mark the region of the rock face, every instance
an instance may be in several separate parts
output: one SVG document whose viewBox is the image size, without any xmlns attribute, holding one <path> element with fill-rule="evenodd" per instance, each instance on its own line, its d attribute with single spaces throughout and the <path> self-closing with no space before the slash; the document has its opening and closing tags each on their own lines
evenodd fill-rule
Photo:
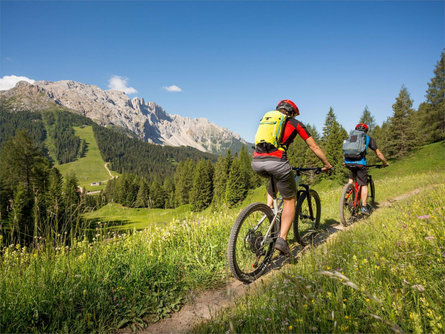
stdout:
<svg viewBox="0 0 445 334">
<path fill-rule="evenodd" d="M 145 102 L 143 98 L 130 98 L 120 91 L 112 90 L 105 91 L 98 87 L 77 82 L 64 80 L 55 82 L 39 81 L 32 84 L 22 81 L 10 90 L 0 92 L 0 96 L 4 96 L 8 98 L 14 97 L 13 102 L 16 109 L 44 110 L 55 104 L 61 105 L 87 117 L 102 126 L 113 125 L 122 127 L 132 132 L 140 139 L 152 143 L 173 146 L 190 146 L 205 152 L 216 153 L 223 153 L 229 148 L 238 152 L 242 144 L 247 144 L 240 136 L 227 129 L 218 126 L 203 118 L 190 118 L 177 115 L 170 115 L 160 106 L 152 102 Z"/>
</svg>

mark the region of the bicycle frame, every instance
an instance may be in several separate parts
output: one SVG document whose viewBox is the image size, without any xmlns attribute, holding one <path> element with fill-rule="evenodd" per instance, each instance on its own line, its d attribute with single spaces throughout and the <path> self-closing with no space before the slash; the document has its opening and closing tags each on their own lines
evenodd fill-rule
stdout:
<svg viewBox="0 0 445 334">
<path fill-rule="evenodd" d="M 360 204 L 361 199 L 361 195 L 362 185 L 359 185 L 357 181 L 354 181 L 355 195 L 354 201 L 353 204 L 353 208 L 356 208 L 358 204 Z M 372 180 L 372 176 L 371 175 L 367 175 L 367 185 L 371 184 Z M 382 168 L 382 165 L 370 165 L 366 167 L 369 168 L 375 167 L 378 168 Z M 348 200 L 352 193 L 352 189 L 345 198 Z"/>
<path fill-rule="evenodd" d="M 299 198 L 304 192 L 308 194 L 307 198 L 308 202 L 310 218 L 314 220 L 314 216 L 311 199 L 309 195 L 309 185 L 305 184 L 300 184 L 301 180 L 300 181 L 301 171 L 307 171 L 314 170 L 319 173 L 321 172 L 321 168 L 297 168 L 293 167 L 292 169 L 296 172 L 295 180 L 297 193 L 296 196 L 296 202 Z M 278 217 L 282 210 L 283 200 L 282 198 L 277 198 L 275 187 L 275 181 L 272 175 L 270 179 L 272 188 L 273 208 L 274 217 L 261 243 L 261 247 L 272 240 L 269 238 L 272 229 Z M 255 232 L 262 223 L 266 217 L 265 214 L 253 229 Z M 302 187 L 303 189 L 298 190 L 298 187 Z"/>
</svg>

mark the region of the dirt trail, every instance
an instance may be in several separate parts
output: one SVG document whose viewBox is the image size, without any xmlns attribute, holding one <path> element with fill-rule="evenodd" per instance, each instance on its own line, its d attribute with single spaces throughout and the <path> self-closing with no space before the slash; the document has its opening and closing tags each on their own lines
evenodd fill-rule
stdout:
<svg viewBox="0 0 445 334">
<path fill-rule="evenodd" d="M 195 324 L 208 319 L 218 311 L 231 305 L 236 297 L 242 296 L 254 290 L 258 285 L 262 285 L 265 281 L 274 276 L 273 272 L 289 262 L 283 257 L 279 257 L 274 260 L 267 273 L 253 283 L 249 285 L 244 284 L 239 281 L 232 279 L 228 281 L 225 287 L 220 288 L 203 292 L 197 295 L 192 294 L 188 296 L 186 305 L 178 312 L 171 315 L 171 317 L 150 325 L 139 333 L 145 334 L 152 333 L 185 333 L 191 330 Z M 340 224 L 335 224 L 330 226 L 324 231 L 318 235 L 314 243 L 315 247 L 325 242 L 333 237 L 336 232 L 352 228 L 361 222 L 345 227 Z M 432 188 L 433 186 L 422 188 L 418 188 L 410 192 L 395 197 L 379 204 L 377 209 L 382 208 L 389 207 L 393 204 L 416 194 L 425 189 Z M 291 248 L 294 258 L 298 260 L 311 246 L 302 247 L 298 245 Z"/>
</svg>

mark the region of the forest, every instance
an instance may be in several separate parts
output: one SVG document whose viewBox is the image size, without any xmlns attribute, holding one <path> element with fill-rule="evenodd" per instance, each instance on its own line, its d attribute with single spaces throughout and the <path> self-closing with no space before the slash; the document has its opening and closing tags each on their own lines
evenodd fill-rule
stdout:
<svg viewBox="0 0 445 334">
<path fill-rule="evenodd" d="M 74 134 L 71 127 L 92 124 L 90 119 L 64 111 L 48 111 L 41 114 L 30 112 L 10 112 L 5 104 L 0 104 L 0 228 L 4 242 L 30 243 L 33 239 L 44 236 L 63 235 L 66 239 L 80 231 L 81 213 L 112 201 L 130 207 L 171 208 L 190 203 L 192 211 L 200 211 L 211 205 L 218 206 L 222 205 L 233 206 L 244 199 L 249 190 L 257 187 L 264 181 L 252 172 L 250 165 L 251 158 L 244 146 L 239 153 L 233 154 L 229 151 L 215 161 L 215 157 L 190 148 L 165 147 L 141 142 L 125 135 L 93 124 L 95 137 L 104 160 L 111 163 L 111 168 L 123 174 L 119 179 L 111 180 L 104 191 L 96 196 L 87 196 L 78 189 L 75 175 L 62 176 L 54 165 L 55 159 L 59 164 L 71 161 L 82 154 L 83 144 Z M 426 100 L 415 110 L 407 87 L 402 87 L 392 107 L 393 113 L 383 124 L 377 125 L 369 108 L 365 107 L 356 123 L 367 123 L 370 128 L 369 134 L 377 141 L 378 146 L 388 159 L 399 159 L 417 147 L 445 139 L 445 108 L 444 104 L 445 80 L 445 61 L 443 52 L 426 91 Z M 337 120 L 333 107 L 327 113 L 321 135 L 313 126 L 308 126 L 310 132 L 323 149 L 335 170 L 333 178 L 340 183 L 344 182 L 346 171 L 343 167 L 342 144 L 348 133 Z M 303 141 L 297 139 L 289 148 L 288 157 L 293 166 L 315 166 L 319 165 L 316 157 L 308 149 Z M 308 181 L 315 183 L 325 176 L 310 175 Z M 370 162 L 376 161 L 376 157 L 370 154 Z"/>
</svg>

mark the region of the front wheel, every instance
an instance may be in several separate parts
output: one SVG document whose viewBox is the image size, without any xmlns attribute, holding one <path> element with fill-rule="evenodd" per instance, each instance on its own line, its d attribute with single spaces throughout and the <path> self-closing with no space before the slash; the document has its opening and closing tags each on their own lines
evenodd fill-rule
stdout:
<svg viewBox="0 0 445 334">
<path fill-rule="evenodd" d="M 371 177 L 369 177 L 368 180 L 368 200 L 369 198 L 368 204 L 374 209 L 376 205 L 375 198 L 375 188 L 374 183 Z"/>
<path fill-rule="evenodd" d="M 321 204 L 319 196 L 317 192 L 311 189 L 309 192 L 304 192 L 299 198 L 296 205 L 295 219 L 294 222 L 294 233 L 295 237 L 300 244 L 304 246 L 313 241 L 313 239 L 318 231 L 319 227 L 320 220 L 321 214 Z"/>
<path fill-rule="evenodd" d="M 276 239 L 278 235 L 278 229 L 277 224 L 274 224 L 269 235 L 265 238 L 274 216 L 272 209 L 264 203 L 253 203 L 244 209 L 238 216 L 231 231 L 229 238 L 227 254 L 228 264 L 233 275 L 239 280 L 246 283 L 252 282 L 260 276 L 266 268 L 272 256 Z"/>
<path fill-rule="evenodd" d="M 340 217 L 340 221 L 342 225 L 347 226 L 354 222 L 354 221 L 358 219 L 359 212 L 360 208 L 360 198 L 358 198 L 356 190 L 353 183 L 349 183 L 344 186 L 342 191 L 339 208 Z"/>
</svg>

